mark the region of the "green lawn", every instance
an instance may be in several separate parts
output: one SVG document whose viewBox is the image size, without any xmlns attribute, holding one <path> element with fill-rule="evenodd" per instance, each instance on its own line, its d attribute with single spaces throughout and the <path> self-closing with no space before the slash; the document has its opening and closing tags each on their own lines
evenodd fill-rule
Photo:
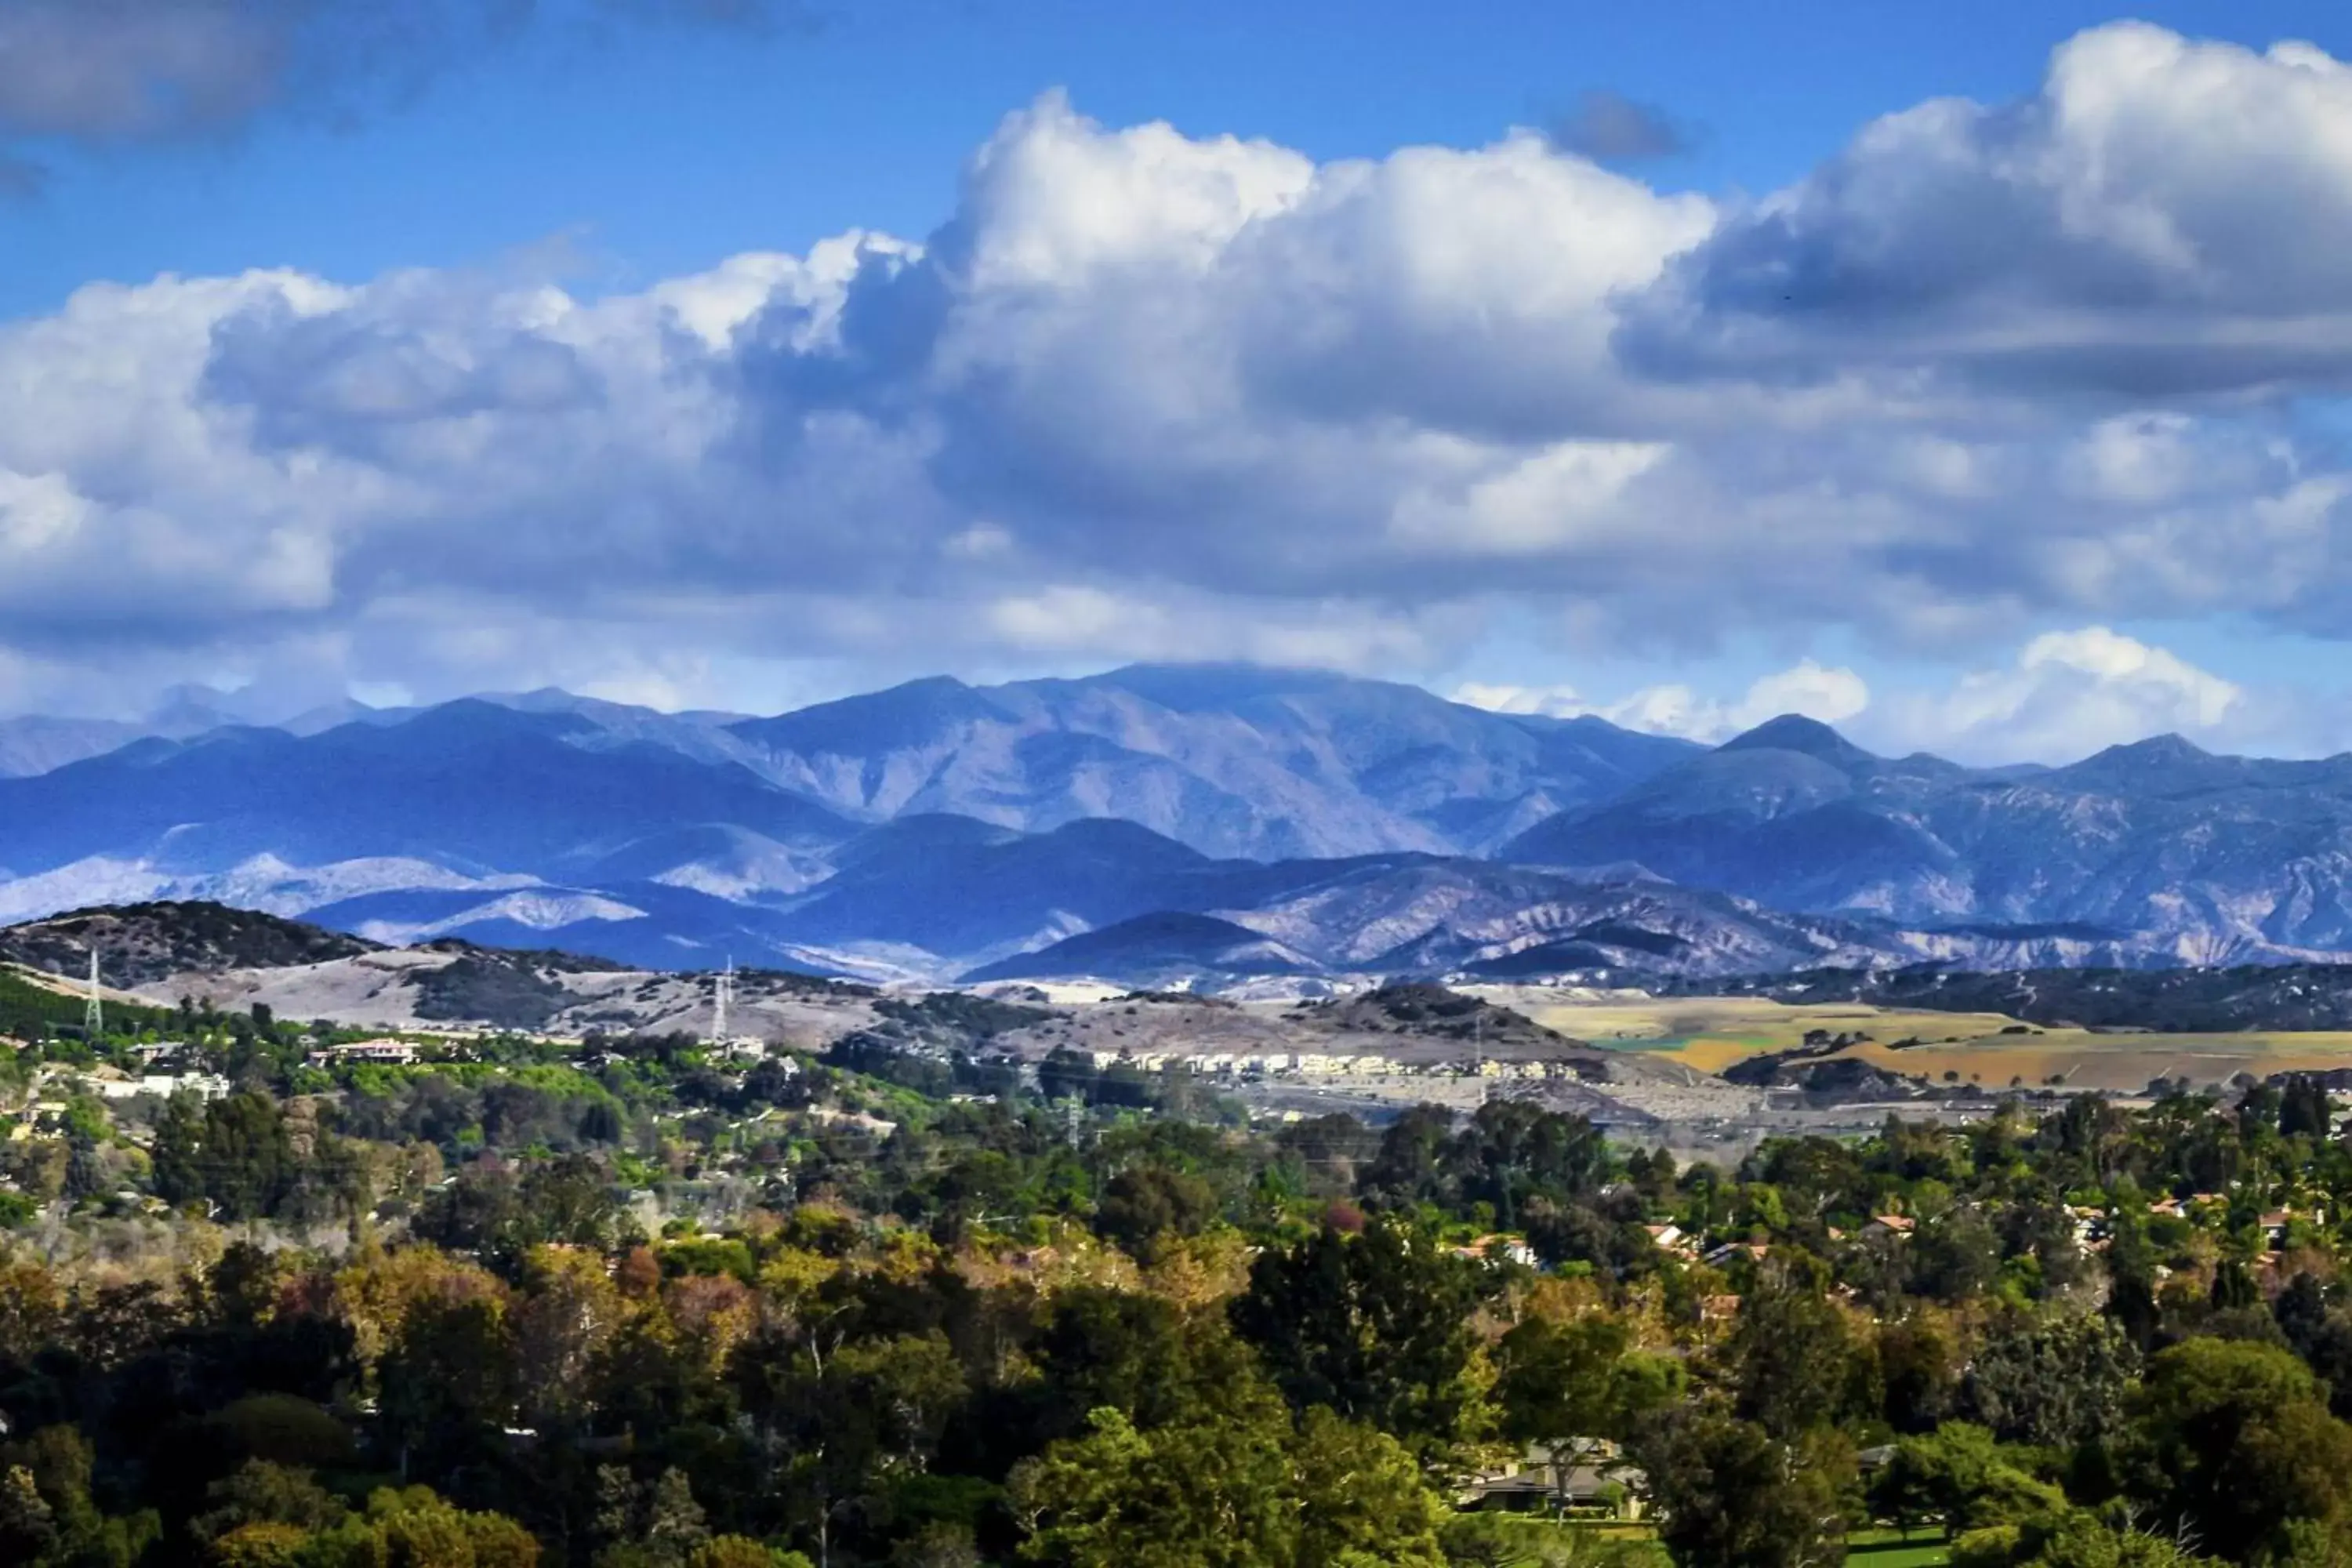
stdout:
<svg viewBox="0 0 2352 1568">
<path fill-rule="evenodd" d="M 1648 1523 L 1549 1521 L 1527 1515 L 1465 1515 L 1523 1552 L 1514 1568 L 1555 1568 L 1568 1564 L 1590 1564 L 1593 1568 L 1668 1568 L 1667 1553 L 1654 1542 L 1654 1527 Z M 1847 1537 L 1847 1562 L 1853 1568 L 1948 1568 L 1949 1545 L 1932 1531 L 1916 1531 L 1907 1541 L 1889 1528 L 1853 1531 Z"/>
<path fill-rule="evenodd" d="M 1931 1532 L 1915 1532 L 1907 1543 L 1899 1533 L 1889 1529 L 1853 1532 L 1848 1539 L 1848 1562 L 1861 1568 L 1941 1568 L 1948 1563 L 1948 1545 Z"/>
</svg>

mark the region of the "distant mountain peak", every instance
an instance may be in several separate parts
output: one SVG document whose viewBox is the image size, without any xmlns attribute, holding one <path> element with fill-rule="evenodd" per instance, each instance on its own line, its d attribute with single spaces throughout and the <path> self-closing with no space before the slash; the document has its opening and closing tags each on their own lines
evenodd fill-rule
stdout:
<svg viewBox="0 0 2352 1568">
<path fill-rule="evenodd" d="M 1772 718 L 1723 742 L 1718 751 L 1775 750 L 1804 753 L 1843 767 L 1877 760 L 1873 754 L 1852 743 L 1828 724 L 1800 714 L 1789 713 Z"/>
<path fill-rule="evenodd" d="M 2107 790 L 2133 791 L 2205 788 L 2226 782 L 2248 782 L 2257 770 L 2247 759 L 2215 755 L 2176 733 L 2166 733 L 2130 742 L 2112 745 L 2051 775 Z"/>
<path fill-rule="evenodd" d="M 768 718 L 743 721 L 725 726 L 729 731 L 754 744 L 846 755 L 918 744 L 964 725 L 1006 717 L 1003 710 L 982 692 L 950 676 L 935 676 L 913 679 L 877 692 L 850 696 Z"/>
<path fill-rule="evenodd" d="M 1337 688 L 1349 684 L 1350 678 L 1328 670 L 1228 662 L 1137 663 L 1070 684 L 1118 688 L 1177 711 L 1201 710 Z"/>
<path fill-rule="evenodd" d="M 2089 761 L 2147 765 L 2160 765 L 2210 760 L 2214 755 L 2176 732 L 2167 732 L 2135 742 L 2112 745 L 2096 753 Z"/>
</svg>

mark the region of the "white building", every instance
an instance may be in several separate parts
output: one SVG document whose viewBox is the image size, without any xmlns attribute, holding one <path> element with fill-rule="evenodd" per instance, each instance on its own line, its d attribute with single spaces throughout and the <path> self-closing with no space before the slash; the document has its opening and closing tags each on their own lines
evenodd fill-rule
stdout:
<svg viewBox="0 0 2352 1568">
<path fill-rule="evenodd" d="M 206 1100 L 226 1096 L 231 1087 L 228 1079 L 217 1074 L 192 1073 L 179 1076 L 150 1074 L 132 1079 L 96 1079 L 91 1085 L 100 1098 L 110 1100 L 128 1099 L 143 1094 L 167 1097 L 183 1089 L 193 1090 Z"/>
<path fill-rule="evenodd" d="M 310 1052 L 306 1058 L 311 1065 L 325 1065 L 330 1062 L 376 1062 L 406 1065 L 415 1062 L 419 1047 L 413 1043 L 391 1037 L 383 1037 L 332 1047 Z"/>
</svg>

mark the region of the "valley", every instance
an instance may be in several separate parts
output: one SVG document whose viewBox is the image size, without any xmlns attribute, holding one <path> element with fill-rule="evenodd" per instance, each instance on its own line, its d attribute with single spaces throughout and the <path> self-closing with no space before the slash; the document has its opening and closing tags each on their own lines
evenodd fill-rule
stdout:
<svg viewBox="0 0 2352 1568">
<path fill-rule="evenodd" d="M 1320 984 L 1314 994 L 1234 995 L 1121 987 L 1110 982 L 995 980 L 952 989 L 874 985 L 774 970 L 742 970 L 727 976 L 726 1036 L 751 1058 L 775 1050 L 938 1085 L 1014 1077 L 1033 1085 L 1076 1073 L 1148 1102 L 1229 1103 L 1241 1114 L 1279 1121 L 1345 1112 L 1379 1123 L 1423 1103 L 1466 1111 L 1499 1098 L 1581 1115 L 1619 1137 L 1690 1155 L 1723 1155 L 1779 1133 L 1867 1131 L 1890 1113 L 1961 1123 L 2017 1095 L 2048 1100 L 2088 1091 L 2135 1102 L 2170 1084 L 2209 1090 L 2287 1073 L 2352 1073 L 2352 1031 L 2263 1028 L 2195 1031 L 2037 1023 L 2009 1012 L 1843 1000 L 1789 1001 L 1759 993 L 1776 982 L 1722 995 L 1586 985 L 1413 982 Z M 108 1005 L 310 1021 L 314 1029 L 374 1029 L 467 1056 L 477 1039 L 534 1039 L 562 1058 L 596 1057 L 615 1037 L 708 1039 L 719 1029 L 719 974 L 648 969 L 547 950 L 498 950 L 451 940 L 398 949 L 224 906 L 162 903 L 99 910 L 0 930 L 0 963 L 56 998 L 61 1021 L 79 999 L 89 943 L 116 956 L 121 972 L 103 993 Z M 1942 994 L 1969 1001 L 1998 977 L 1961 976 Z M 2150 981 L 2145 1005 L 2158 1007 L 2181 988 L 2171 976 Z"/>
</svg>

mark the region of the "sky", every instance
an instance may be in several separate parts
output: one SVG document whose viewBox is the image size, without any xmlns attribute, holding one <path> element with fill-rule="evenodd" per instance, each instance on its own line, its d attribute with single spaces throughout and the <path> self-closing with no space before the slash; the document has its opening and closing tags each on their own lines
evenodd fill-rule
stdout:
<svg viewBox="0 0 2352 1568">
<path fill-rule="evenodd" d="M 982 680 L 1204 658 L 1331 666 L 1516 711 L 1581 712 L 1704 739 L 1802 710 L 1882 751 L 2056 762 L 2162 731 L 2218 749 L 2326 755 L 2352 745 L 2352 16 L 2339 5 L 1801 4 L 1126 5 L 1032 0 L 0 0 L 0 713 L 136 714 L 176 683 L 207 681 L 289 711 L 339 695 L 402 702 L 549 685 L 657 706 L 766 712 L 940 671 Z"/>
</svg>

